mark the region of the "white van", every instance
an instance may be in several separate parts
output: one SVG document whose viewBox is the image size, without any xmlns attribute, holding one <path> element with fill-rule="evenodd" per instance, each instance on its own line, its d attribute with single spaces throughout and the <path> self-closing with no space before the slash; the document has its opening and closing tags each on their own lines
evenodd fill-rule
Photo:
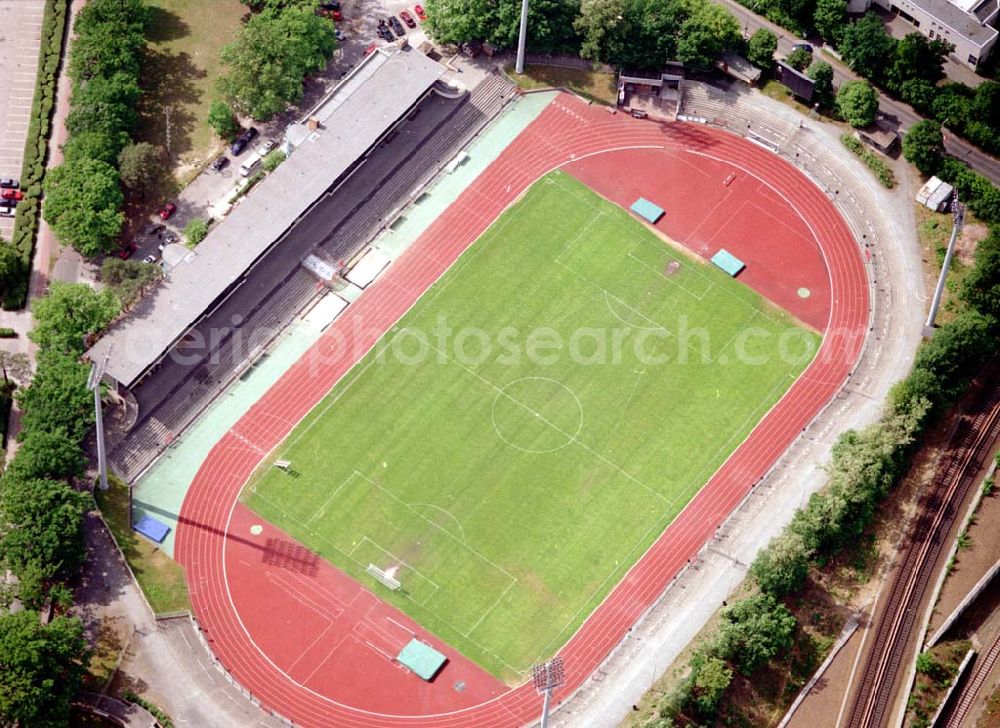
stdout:
<svg viewBox="0 0 1000 728">
<path fill-rule="evenodd" d="M 244 161 L 240 168 L 240 174 L 244 177 L 248 177 L 259 168 L 263 157 L 256 153 L 254 153 Z"/>
</svg>

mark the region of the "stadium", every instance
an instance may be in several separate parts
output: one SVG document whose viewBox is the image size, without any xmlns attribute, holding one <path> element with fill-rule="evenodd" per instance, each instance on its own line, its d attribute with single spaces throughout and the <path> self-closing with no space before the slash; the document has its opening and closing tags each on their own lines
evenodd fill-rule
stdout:
<svg viewBox="0 0 1000 728">
<path fill-rule="evenodd" d="M 499 142 L 486 135 L 468 147 L 469 162 L 452 170 L 458 181 L 410 242 L 384 254 L 377 243 L 338 268 L 338 276 L 363 283 L 357 296 L 343 298 L 314 342 L 207 448 L 183 494 L 175 527 L 174 556 L 185 567 L 195 618 L 220 664 L 263 705 L 297 725 L 512 726 L 532 722 L 542 701 L 531 682 L 532 666 L 559 656 L 566 672 L 556 700 L 570 696 L 588 679 L 849 377 L 869 326 L 868 279 L 857 242 L 827 196 L 800 171 L 754 140 L 695 123 L 662 123 L 611 113 L 565 92 L 533 98 L 531 116 Z M 130 386 L 152 361 L 132 365 Z"/>
</svg>

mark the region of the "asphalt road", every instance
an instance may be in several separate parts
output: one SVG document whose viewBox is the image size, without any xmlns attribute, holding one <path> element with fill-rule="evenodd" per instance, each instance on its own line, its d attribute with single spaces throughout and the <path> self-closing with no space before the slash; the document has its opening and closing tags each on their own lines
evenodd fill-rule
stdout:
<svg viewBox="0 0 1000 728">
<path fill-rule="evenodd" d="M 971 144 L 951 133 L 945 133 L 945 146 L 949 154 L 966 162 L 971 168 L 1000 186 L 1000 160 L 987 154 Z M 729 10 L 738 20 L 747 37 L 760 27 L 769 28 L 778 38 L 778 54 L 787 55 L 794 44 L 802 41 L 781 27 L 754 13 L 734 0 L 713 0 L 718 4 Z M 893 99 L 884 94 L 880 94 L 879 107 L 884 114 L 898 123 L 900 131 L 904 131 L 912 125 L 924 118 L 908 105 Z M 831 64 L 834 70 L 835 86 L 850 80 L 857 80 L 861 78 L 830 54 L 822 54 L 824 59 Z"/>
</svg>

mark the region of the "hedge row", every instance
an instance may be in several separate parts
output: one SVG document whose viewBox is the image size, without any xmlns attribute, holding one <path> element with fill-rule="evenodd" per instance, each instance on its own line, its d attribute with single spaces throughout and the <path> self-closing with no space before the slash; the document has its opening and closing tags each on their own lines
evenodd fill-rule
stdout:
<svg viewBox="0 0 1000 728">
<path fill-rule="evenodd" d="M 843 134 L 841 138 L 842 143 L 865 163 L 872 171 L 884 187 L 891 189 L 895 186 L 895 177 L 890 167 L 879 157 L 854 136 L 850 134 Z"/>
<path fill-rule="evenodd" d="M 15 246 L 24 264 L 22 283 L 18 286 L 10 286 L 2 304 L 5 309 L 21 308 L 26 302 L 31 268 L 31 261 L 38 230 L 43 177 L 48 156 L 52 114 L 55 104 L 56 83 L 63 45 L 69 0 L 46 0 L 41 29 L 41 46 L 39 54 L 39 65 L 25 148 L 20 181 L 25 197 L 18 205 L 11 244 Z"/>
</svg>

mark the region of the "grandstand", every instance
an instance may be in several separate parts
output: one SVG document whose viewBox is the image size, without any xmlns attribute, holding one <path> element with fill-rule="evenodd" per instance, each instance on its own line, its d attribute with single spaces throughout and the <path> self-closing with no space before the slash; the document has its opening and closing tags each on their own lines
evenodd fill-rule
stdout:
<svg viewBox="0 0 1000 728">
<path fill-rule="evenodd" d="M 197 283 L 219 291 L 207 305 L 180 304 L 179 312 L 196 317 L 187 326 L 173 320 L 174 295 L 153 301 L 147 313 L 141 308 L 91 348 L 92 358 L 110 350 L 109 373 L 138 414 L 110 436 L 111 467 L 123 478 L 133 481 L 153 460 L 226 386 L 239 376 L 295 316 L 324 293 L 316 289 L 316 280 L 299 262 L 311 253 L 333 263 L 348 259 L 383 229 L 404 198 L 425 182 L 501 109 L 514 90 L 503 78 L 492 74 L 469 93 L 440 93 L 439 66 L 426 58 L 415 60 L 426 72 L 422 81 L 402 98 L 401 86 L 413 81 L 412 67 L 384 62 L 415 51 L 393 49 L 370 56 L 384 59 L 380 65 L 367 60 L 288 133 L 299 148 L 200 244 L 187 270 L 198 271 Z M 197 269 L 208 245 L 217 245 L 214 236 L 243 209 L 270 207 L 275 194 L 301 198 L 298 204 L 309 205 L 306 212 L 284 223 L 287 228 L 230 286 L 223 288 L 208 269 Z M 314 150 L 335 126 L 341 133 L 329 138 L 332 145 L 358 123 L 380 128 L 370 132 L 375 141 L 339 176 Z M 312 203 L 293 174 L 295 193 L 275 192 L 280 173 L 301 169 L 306 164 L 324 185 Z M 117 363 L 121 346 L 159 326 L 174 326 L 171 336 L 159 335 L 158 344 Z M 389 112 L 368 96 L 386 97 L 383 84 L 397 84 L 389 94 L 397 97 Z M 369 106 L 351 107 L 344 95 L 362 92 Z M 311 118 L 321 122 L 317 129 L 301 134 Z M 163 287 L 174 286 L 179 270 L 172 270 Z M 211 339 L 212 333 L 231 327 L 231 335 Z M 176 347 L 185 357 L 168 356 Z M 210 342 L 199 350 L 190 342 Z M 246 233 L 240 244 L 246 248 L 250 233 Z"/>
</svg>

